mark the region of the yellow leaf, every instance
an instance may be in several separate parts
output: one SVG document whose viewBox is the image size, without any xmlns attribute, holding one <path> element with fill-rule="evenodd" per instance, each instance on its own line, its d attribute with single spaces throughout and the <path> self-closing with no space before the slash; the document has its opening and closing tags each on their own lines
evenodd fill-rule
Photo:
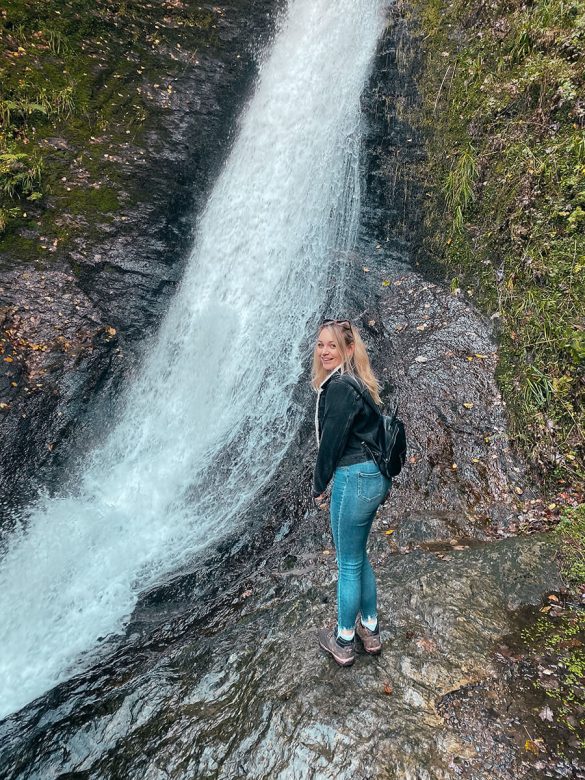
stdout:
<svg viewBox="0 0 585 780">
<path fill-rule="evenodd" d="M 385 531 L 385 535 L 390 535 L 394 533 L 395 531 L 395 529 L 389 529 Z"/>
<path fill-rule="evenodd" d="M 383 280 L 382 282 L 382 286 L 385 287 L 386 287 L 390 286 L 390 282 L 387 280 Z"/>
<path fill-rule="evenodd" d="M 5 357 L 4 360 L 4 362 L 13 362 L 13 358 L 11 357 Z"/>
<path fill-rule="evenodd" d="M 537 755 L 539 754 L 539 748 L 537 744 L 531 739 L 526 739 L 525 744 L 525 749 Z"/>
<path fill-rule="evenodd" d="M 463 405 L 466 409 L 472 409 L 474 406 L 475 405 L 471 402 L 464 402 Z"/>
</svg>

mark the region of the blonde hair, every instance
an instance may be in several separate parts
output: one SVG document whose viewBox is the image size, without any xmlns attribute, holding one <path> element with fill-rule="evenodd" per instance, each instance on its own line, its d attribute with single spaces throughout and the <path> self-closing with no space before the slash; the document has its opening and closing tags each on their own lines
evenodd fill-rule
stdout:
<svg viewBox="0 0 585 780">
<path fill-rule="evenodd" d="M 342 359 L 342 369 L 344 373 L 348 373 L 360 379 L 366 386 L 376 404 L 381 405 L 378 381 L 373 373 L 364 343 L 357 328 L 348 322 L 349 328 L 342 319 L 343 325 L 338 321 L 326 322 L 319 328 L 317 340 L 324 329 L 329 329 L 332 334 L 332 338 L 338 349 Z M 311 376 L 311 385 L 316 391 L 328 374 L 324 368 L 317 354 L 317 347 L 315 343 Z M 349 352 L 352 344 L 354 345 L 353 353 Z"/>
</svg>

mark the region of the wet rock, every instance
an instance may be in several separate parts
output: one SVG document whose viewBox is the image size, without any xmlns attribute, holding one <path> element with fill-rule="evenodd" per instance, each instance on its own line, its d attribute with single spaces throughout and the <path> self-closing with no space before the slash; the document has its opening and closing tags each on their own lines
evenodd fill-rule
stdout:
<svg viewBox="0 0 585 780">
<path fill-rule="evenodd" d="M 95 675 L 61 686 L 61 691 L 4 723 L 2 736 L 12 755 L 7 756 L 7 777 L 18 777 L 16 754 L 28 755 L 27 778 L 42 778 L 58 763 L 62 772 L 86 772 L 93 777 L 162 777 L 162 772 L 180 772 L 200 777 L 350 777 L 451 778 L 453 762 L 470 762 L 474 752 L 437 705 L 455 691 L 490 682 L 498 673 L 492 650 L 511 622 L 510 608 L 522 603 L 539 603 L 542 592 L 557 577 L 545 538 L 510 539 L 459 552 L 446 563 L 429 554 L 388 555 L 378 567 L 384 652 L 379 658 L 360 655 L 352 669 L 341 669 L 317 649 L 315 628 L 333 618 L 335 563 L 322 560 L 320 539 L 309 545 L 305 528 L 298 527 L 296 542 L 315 557 L 302 579 L 284 567 L 251 574 L 252 592 L 217 626 L 203 620 L 186 636 L 181 629 L 181 619 L 169 618 L 168 639 L 163 648 L 142 643 L 142 651 L 127 648 Z M 507 771 L 499 774 L 474 761 L 475 778 L 508 778 Z M 31 746 L 42 738 L 43 752 L 35 757 Z M 69 705 L 54 708 L 59 699 Z M 504 757 L 509 763 L 513 745 Z"/>
</svg>

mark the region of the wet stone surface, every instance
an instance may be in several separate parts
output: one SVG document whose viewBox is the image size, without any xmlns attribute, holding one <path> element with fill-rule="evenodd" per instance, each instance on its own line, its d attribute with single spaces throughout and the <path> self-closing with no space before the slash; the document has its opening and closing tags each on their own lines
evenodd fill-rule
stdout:
<svg viewBox="0 0 585 780">
<path fill-rule="evenodd" d="M 506 778 L 521 746 L 512 740 L 500 758 L 502 773 L 490 761 L 478 762 L 476 748 L 445 715 L 445 696 L 477 684 L 488 684 L 499 675 L 493 649 L 510 624 L 512 610 L 525 603 L 539 604 L 542 592 L 557 581 L 547 538 L 508 539 L 450 553 L 443 558 L 422 550 L 406 554 L 394 553 L 385 532 L 393 518 L 392 500 L 388 500 L 373 531 L 371 549 L 378 575 L 384 652 L 378 659 L 360 655 L 351 669 L 340 669 L 317 648 L 316 628 L 333 617 L 335 566 L 328 539 L 325 515 L 310 515 L 266 554 L 270 562 L 240 578 L 236 597 L 215 615 L 214 610 L 186 632 L 186 618 L 169 616 L 165 642 L 136 642 L 84 679 L 75 680 L 3 724 L 2 739 L 11 749 L 5 769 L 8 777 L 47 778 L 55 768 L 84 777 L 242 777 L 322 778 L 332 777 L 445 778 L 457 776 L 453 768 L 473 760 L 474 778 Z M 283 547 L 289 551 L 279 568 L 272 567 Z M 26 756 L 26 768 L 16 769 Z"/>
</svg>

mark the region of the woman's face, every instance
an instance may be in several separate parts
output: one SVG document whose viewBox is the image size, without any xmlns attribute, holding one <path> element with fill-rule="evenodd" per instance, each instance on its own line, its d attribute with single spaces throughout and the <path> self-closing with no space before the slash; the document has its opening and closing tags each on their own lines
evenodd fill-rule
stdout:
<svg viewBox="0 0 585 780">
<path fill-rule="evenodd" d="M 317 352 L 317 356 L 326 372 L 331 372 L 342 363 L 342 356 L 334 338 L 332 328 L 326 327 L 320 331 L 317 342 L 316 348 Z M 348 350 L 351 354 L 352 350 Z"/>
</svg>

